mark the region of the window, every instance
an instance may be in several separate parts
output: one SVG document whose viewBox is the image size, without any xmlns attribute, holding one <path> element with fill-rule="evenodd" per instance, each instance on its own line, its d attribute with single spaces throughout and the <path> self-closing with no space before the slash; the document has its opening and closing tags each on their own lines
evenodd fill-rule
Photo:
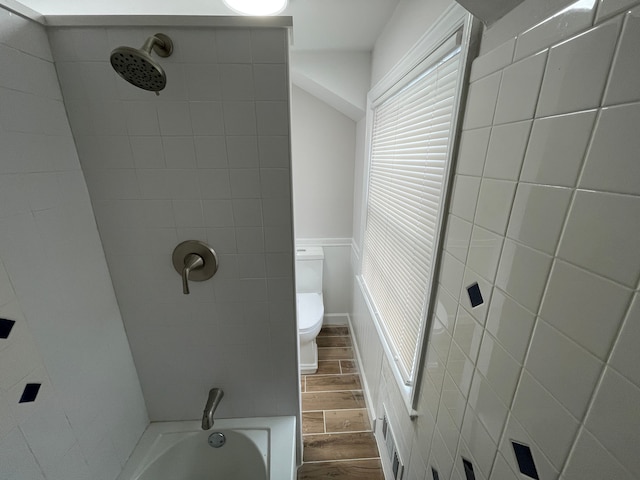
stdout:
<svg viewBox="0 0 640 480">
<path fill-rule="evenodd" d="M 427 313 L 442 218 L 442 209 L 459 97 L 461 70 L 465 56 L 460 44 L 461 30 L 452 35 L 399 81 L 372 102 L 368 187 L 364 206 L 365 224 L 362 249 L 361 284 L 373 313 L 386 350 L 395 366 L 395 372 L 406 386 L 411 386 L 415 380 Z"/>
</svg>

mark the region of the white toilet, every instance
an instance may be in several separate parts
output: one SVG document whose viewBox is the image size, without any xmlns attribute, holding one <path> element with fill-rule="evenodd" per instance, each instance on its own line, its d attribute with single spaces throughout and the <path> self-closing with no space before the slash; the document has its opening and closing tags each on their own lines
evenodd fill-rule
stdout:
<svg viewBox="0 0 640 480">
<path fill-rule="evenodd" d="M 312 374 L 316 372 L 318 367 L 318 356 L 316 338 L 322 326 L 324 313 L 322 286 L 324 253 L 322 247 L 301 247 L 296 249 L 296 292 L 298 324 L 300 348 L 300 374 Z"/>
</svg>

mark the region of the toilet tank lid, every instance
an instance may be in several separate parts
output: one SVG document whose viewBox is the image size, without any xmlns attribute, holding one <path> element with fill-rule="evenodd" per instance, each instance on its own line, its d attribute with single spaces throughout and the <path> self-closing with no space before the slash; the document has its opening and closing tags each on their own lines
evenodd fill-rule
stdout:
<svg viewBox="0 0 640 480">
<path fill-rule="evenodd" d="M 324 255 L 323 248 L 319 246 L 300 246 L 296 248 L 296 258 L 302 260 L 320 260 L 324 259 Z"/>
</svg>

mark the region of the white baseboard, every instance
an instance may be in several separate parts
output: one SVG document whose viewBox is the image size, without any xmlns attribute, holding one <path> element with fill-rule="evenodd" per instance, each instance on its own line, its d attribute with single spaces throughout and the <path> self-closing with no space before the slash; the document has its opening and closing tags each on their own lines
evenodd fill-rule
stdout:
<svg viewBox="0 0 640 480">
<path fill-rule="evenodd" d="M 349 314 L 325 314 L 323 318 L 323 325 L 349 325 Z"/>
<path fill-rule="evenodd" d="M 365 402 L 372 428 L 377 424 L 374 403 L 370 391 L 366 377 L 363 373 L 361 367 L 363 363 L 355 338 L 353 325 L 350 317 L 348 314 L 347 316 L 352 346 L 356 360 L 356 364 L 362 384 Z"/>
</svg>

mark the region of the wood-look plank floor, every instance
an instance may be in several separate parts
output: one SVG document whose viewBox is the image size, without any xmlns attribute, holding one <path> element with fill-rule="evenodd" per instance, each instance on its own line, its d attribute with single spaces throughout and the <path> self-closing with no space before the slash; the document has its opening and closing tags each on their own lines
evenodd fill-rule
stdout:
<svg viewBox="0 0 640 480">
<path fill-rule="evenodd" d="M 313 480 L 331 478 L 335 480 L 384 480 L 375 440 L 372 431 L 365 404 L 359 373 L 355 362 L 348 327 L 340 326 L 324 326 L 317 338 L 319 357 L 319 369 L 314 375 L 302 375 L 302 424 L 304 448 L 303 457 L 304 465 L 298 470 L 298 480 Z"/>
</svg>

